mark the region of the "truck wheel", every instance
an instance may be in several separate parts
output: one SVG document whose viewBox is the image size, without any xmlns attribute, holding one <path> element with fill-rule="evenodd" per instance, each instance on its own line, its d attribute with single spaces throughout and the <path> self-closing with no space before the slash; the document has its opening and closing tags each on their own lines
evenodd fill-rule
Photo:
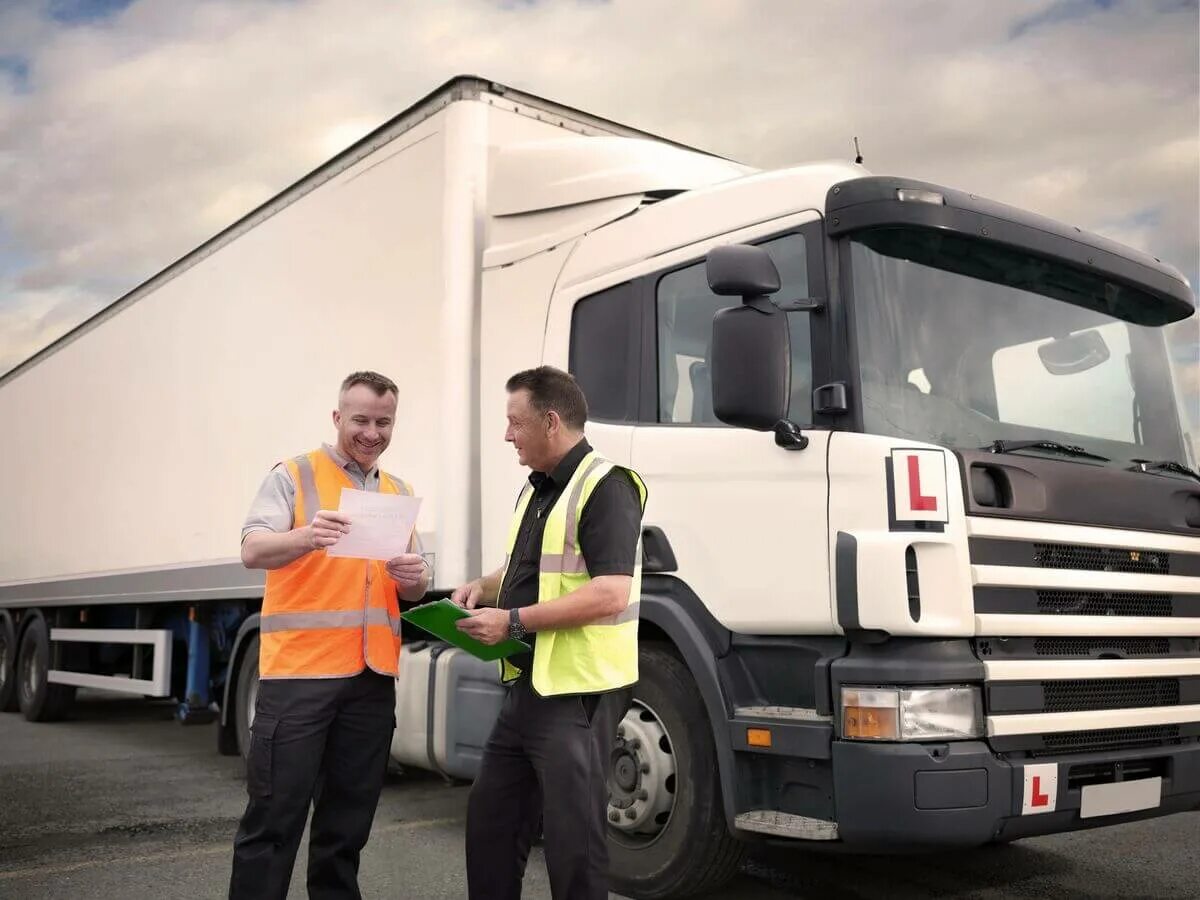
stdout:
<svg viewBox="0 0 1200 900">
<path fill-rule="evenodd" d="M 0 610 L 0 712 L 11 712 L 18 709 L 16 671 L 17 648 L 14 624 L 10 614 Z"/>
<path fill-rule="evenodd" d="M 31 722 L 45 722 L 62 719 L 75 699 L 75 686 L 48 683 L 50 664 L 49 629 L 41 614 L 35 613 L 24 631 L 20 642 L 16 668 L 18 703 L 23 716 Z"/>
<path fill-rule="evenodd" d="M 635 687 L 633 704 L 618 729 L 609 776 L 609 843 L 612 889 L 637 900 L 686 896 L 718 888 L 736 872 L 744 847 L 727 832 L 711 729 L 705 707 L 689 670 L 677 656 L 663 649 L 644 647 L 639 652 L 640 679 Z"/>
<path fill-rule="evenodd" d="M 233 711 L 236 721 L 238 747 L 243 759 L 248 756 L 251 740 L 250 728 L 254 718 L 259 682 L 259 636 L 255 634 L 247 640 L 237 673 L 235 706 Z"/>
</svg>

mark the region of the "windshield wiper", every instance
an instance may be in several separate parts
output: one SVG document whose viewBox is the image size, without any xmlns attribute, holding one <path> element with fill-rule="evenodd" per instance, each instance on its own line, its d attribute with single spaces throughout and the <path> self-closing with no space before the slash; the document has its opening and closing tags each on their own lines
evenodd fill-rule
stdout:
<svg viewBox="0 0 1200 900">
<path fill-rule="evenodd" d="M 1186 476 L 1200 480 L 1200 474 L 1186 466 L 1173 460 L 1153 461 L 1141 459 L 1132 459 L 1133 465 L 1127 470 L 1151 473 L 1156 472 L 1169 472 Z"/>
<path fill-rule="evenodd" d="M 991 445 L 980 449 L 989 450 L 993 453 L 1003 454 L 1028 449 L 1046 450 L 1080 458 L 1086 458 L 1106 462 L 1111 460 L 1107 457 L 1093 453 L 1080 446 L 1064 444 L 1049 440 L 1036 440 L 1014 441 L 995 440 Z"/>
</svg>

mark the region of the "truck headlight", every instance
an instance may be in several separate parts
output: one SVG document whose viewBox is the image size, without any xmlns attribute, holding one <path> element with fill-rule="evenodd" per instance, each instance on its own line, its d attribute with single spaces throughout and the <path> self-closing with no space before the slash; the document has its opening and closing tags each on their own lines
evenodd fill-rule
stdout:
<svg viewBox="0 0 1200 900">
<path fill-rule="evenodd" d="M 978 687 L 955 686 L 922 688 L 845 687 L 841 689 L 842 736 L 848 740 L 916 741 L 967 739 L 983 736 L 983 722 L 981 696 Z"/>
</svg>

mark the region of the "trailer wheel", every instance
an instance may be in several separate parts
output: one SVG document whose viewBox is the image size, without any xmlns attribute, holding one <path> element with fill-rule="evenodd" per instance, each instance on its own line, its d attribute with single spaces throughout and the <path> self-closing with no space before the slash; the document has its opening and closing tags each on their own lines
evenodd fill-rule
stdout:
<svg viewBox="0 0 1200 900">
<path fill-rule="evenodd" d="M 640 679 L 635 687 L 632 707 L 620 725 L 609 775 L 609 843 L 612 889 L 637 900 L 682 897 L 715 889 L 732 877 L 741 861 L 744 847 L 727 832 L 710 723 L 696 684 L 683 661 L 665 649 L 643 647 L 639 654 Z"/>
<path fill-rule="evenodd" d="M 64 717 L 74 700 L 76 690 L 74 686 L 49 683 L 48 678 L 50 663 L 49 629 L 43 616 L 39 613 L 32 613 L 30 623 L 25 627 L 20 643 L 16 667 L 17 691 L 19 707 L 25 718 L 32 722 L 54 721 Z"/>
<path fill-rule="evenodd" d="M 233 714 L 236 718 L 237 739 L 239 751 L 244 759 L 248 756 L 251 740 L 250 728 L 254 718 L 259 682 L 259 636 L 255 634 L 247 640 L 245 650 L 242 654 L 236 677 L 236 696 Z"/>
<path fill-rule="evenodd" d="M 11 615 L 5 611 L 0 611 L 0 712 L 11 712 L 18 709 L 16 671 L 17 648 L 15 627 Z"/>
</svg>

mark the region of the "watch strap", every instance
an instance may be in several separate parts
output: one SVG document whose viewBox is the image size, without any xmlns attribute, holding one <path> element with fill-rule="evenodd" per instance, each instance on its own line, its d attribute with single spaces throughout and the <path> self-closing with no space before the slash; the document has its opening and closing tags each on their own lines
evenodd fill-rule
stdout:
<svg viewBox="0 0 1200 900">
<path fill-rule="evenodd" d="M 527 631 L 521 622 L 519 614 L 519 607 L 514 607 L 509 610 L 509 620 L 508 631 L 510 637 L 517 640 L 521 640 L 527 635 Z"/>
</svg>

